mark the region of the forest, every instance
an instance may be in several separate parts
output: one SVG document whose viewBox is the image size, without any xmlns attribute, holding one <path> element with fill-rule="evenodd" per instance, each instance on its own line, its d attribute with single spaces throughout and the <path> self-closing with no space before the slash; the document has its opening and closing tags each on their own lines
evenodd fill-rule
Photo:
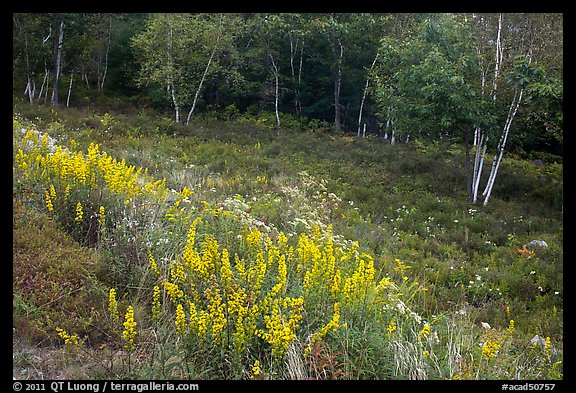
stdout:
<svg viewBox="0 0 576 393">
<path fill-rule="evenodd" d="M 13 374 L 15 379 L 255 380 L 332 379 L 365 380 L 528 379 L 563 380 L 563 14 L 540 13 L 13 13 Z"/>
</svg>

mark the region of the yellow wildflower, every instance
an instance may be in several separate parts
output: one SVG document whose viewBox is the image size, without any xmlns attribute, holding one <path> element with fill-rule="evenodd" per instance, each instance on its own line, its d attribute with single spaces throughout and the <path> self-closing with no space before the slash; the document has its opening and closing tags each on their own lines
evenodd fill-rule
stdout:
<svg viewBox="0 0 576 393">
<path fill-rule="evenodd" d="M 81 222 L 83 218 L 83 213 L 82 206 L 80 202 L 78 202 L 76 206 L 76 214 L 75 221 L 77 222 Z"/>
<path fill-rule="evenodd" d="M 180 335 L 184 335 L 186 327 L 186 318 L 184 310 L 182 305 L 178 303 L 176 310 L 175 324 L 176 328 L 176 333 Z"/>
<path fill-rule="evenodd" d="M 260 242 L 262 238 L 262 233 L 256 228 L 252 228 L 250 232 L 245 236 L 245 241 L 249 248 L 256 248 Z"/>
<path fill-rule="evenodd" d="M 155 320 L 159 319 L 162 313 L 161 309 L 160 298 L 160 290 L 159 286 L 155 285 L 153 289 L 152 311 L 152 316 L 154 320 Z"/>
<path fill-rule="evenodd" d="M 509 321 L 509 327 L 507 329 L 508 334 L 512 335 L 515 329 L 515 323 L 513 319 Z"/>
<path fill-rule="evenodd" d="M 395 315 L 391 320 L 387 328 L 388 335 L 389 334 L 391 334 L 397 330 L 396 319 Z"/>
<path fill-rule="evenodd" d="M 159 276 L 159 271 L 158 273 L 157 265 L 150 249 L 148 249 L 148 255 L 151 267 L 154 273 L 158 276 Z"/>
<path fill-rule="evenodd" d="M 79 344 L 78 337 L 79 336 L 75 335 L 70 336 L 66 331 L 56 326 L 56 330 L 60 338 L 64 340 L 65 345 L 74 345 L 78 346 Z"/>
<path fill-rule="evenodd" d="M 259 360 L 256 360 L 252 368 L 252 378 L 255 377 L 256 377 L 261 374 L 262 370 L 261 369 Z"/>
<path fill-rule="evenodd" d="M 132 306 L 128 306 L 125 316 L 124 328 L 123 333 L 123 337 L 125 342 L 124 347 L 129 352 L 134 350 L 134 340 L 137 334 L 135 329 L 137 324 L 134 319 L 134 312 Z"/>
<path fill-rule="evenodd" d="M 425 326 L 420 330 L 419 335 L 420 339 L 425 339 L 429 336 L 431 329 L 430 325 L 429 324 L 425 324 Z"/>
<path fill-rule="evenodd" d="M 104 206 L 100 206 L 99 210 L 98 221 L 101 236 L 104 237 L 106 234 L 106 217 L 105 210 Z"/>
<path fill-rule="evenodd" d="M 109 292 L 109 304 L 108 309 L 111 316 L 115 321 L 118 320 L 119 316 L 118 311 L 118 306 L 116 298 L 116 292 L 114 288 L 111 288 Z"/>
<path fill-rule="evenodd" d="M 45 192 L 45 196 L 46 204 L 48 211 L 53 211 L 54 209 L 49 192 Z"/>
<path fill-rule="evenodd" d="M 56 198 L 56 194 L 55 189 L 53 184 L 50 184 L 49 191 L 51 199 L 52 198 Z"/>
<path fill-rule="evenodd" d="M 500 338 L 493 340 L 491 338 L 487 338 L 482 347 L 482 355 L 486 357 L 489 361 L 490 360 L 495 357 L 501 347 Z"/>
<path fill-rule="evenodd" d="M 168 294 L 170 298 L 170 299 L 174 304 L 179 299 L 183 297 L 184 295 L 183 291 L 179 288 L 177 284 L 166 281 L 165 283 L 164 281 L 164 289 Z"/>
</svg>

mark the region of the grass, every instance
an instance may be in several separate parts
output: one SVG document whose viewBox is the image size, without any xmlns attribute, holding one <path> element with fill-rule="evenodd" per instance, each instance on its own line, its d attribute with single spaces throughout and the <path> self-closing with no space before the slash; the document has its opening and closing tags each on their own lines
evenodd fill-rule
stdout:
<svg viewBox="0 0 576 393">
<path fill-rule="evenodd" d="M 103 204 L 110 213 L 105 241 L 74 225 L 72 211 L 46 215 L 45 193 L 49 185 L 43 177 L 28 176 L 16 165 L 14 181 L 15 259 L 22 261 L 59 242 L 49 234 L 69 232 L 80 245 L 67 242 L 65 248 L 93 262 L 81 264 L 88 270 L 69 271 L 66 253 L 54 252 L 48 260 L 50 285 L 23 284 L 15 287 L 14 310 L 18 353 L 25 353 L 32 342 L 59 344 L 55 354 L 71 350 L 55 333 L 58 311 L 44 306 L 47 288 L 63 287 L 48 296 L 70 300 L 67 305 L 88 307 L 68 310 L 74 317 L 61 325 L 68 333 L 88 338 L 69 363 L 87 364 L 82 354 L 106 346 L 94 359 L 103 359 L 95 378 L 266 378 L 369 379 L 519 378 L 552 379 L 561 377 L 563 330 L 563 279 L 562 166 L 551 162 L 541 167 L 514 157 L 504 159 L 489 207 L 465 204 L 463 153 L 457 144 L 386 144 L 375 138 L 360 139 L 302 123 L 291 129 L 273 130 L 257 119 L 246 115 L 236 120 L 196 119 L 187 128 L 161 116 L 145 113 L 93 113 L 77 109 L 55 110 L 16 104 L 15 143 L 21 140 L 20 127 L 44 129 L 62 145 L 84 152 L 91 143 L 99 143 L 101 151 L 142 169 L 141 184 L 165 178 L 166 194 L 141 209 L 124 210 L 122 200 L 106 189 L 85 187 L 74 194 L 96 223 L 98 206 Z M 329 329 L 314 345 L 309 339 L 335 318 L 334 303 L 325 299 L 322 274 L 334 275 L 310 265 L 303 271 L 304 255 L 297 254 L 287 271 L 286 296 L 304 298 L 306 314 L 290 329 L 296 335 L 281 357 L 276 356 L 272 325 L 263 319 L 264 314 L 274 320 L 277 311 L 271 307 L 254 321 L 263 334 L 251 338 L 249 347 L 232 353 L 219 343 L 200 342 L 192 332 L 179 336 L 173 322 L 177 303 L 162 289 L 162 318 L 154 321 L 150 312 L 153 285 L 173 280 L 190 225 L 199 216 L 197 252 L 205 256 L 210 239 L 217 240 L 219 256 L 225 250 L 247 263 L 256 259 L 245 243 L 256 228 L 275 245 L 280 232 L 288 235 L 288 244 L 296 249 L 306 235 L 325 257 L 333 255 L 342 264 L 347 251 L 357 247 L 374 262 L 374 288 L 381 279 L 395 284 L 388 297 L 364 294 L 360 303 L 344 307 L 337 329 Z M 129 304 L 134 307 L 139 337 L 134 353 L 123 351 L 122 328 L 107 315 L 107 289 L 117 288 L 122 318 Z M 52 224 L 35 238 L 17 229 L 32 215 Z M 262 302 L 280 280 L 278 266 L 271 261 L 262 282 Z M 192 289 L 183 295 L 214 317 L 215 297 L 199 298 Z M 523 254 L 522 246 L 535 238 L 547 241 L 549 248 Z M 318 284 L 318 293 L 304 291 L 307 268 Z M 358 267 L 342 267 L 343 280 L 360 277 Z M 15 263 L 14 277 L 31 275 L 26 263 Z M 94 296 L 84 303 L 83 291 L 69 293 L 80 284 Z M 332 237 L 343 251 L 332 251 L 323 241 Z M 159 279 L 150 268 L 149 249 L 158 264 Z M 533 336 L 550 337 L 550 342 L 531 346 Z M 423 338 L 420 334 L 425 322 L 432 326 L 432 334 Z M 242 278 L 238 264 L 231 264 L 234 280 Z M 99 315 L 102 325 L 94 329 L 89 315 Z M 482 348 L 498 348 L 498 354 L 491 358 Z M 186 319 L 193 315 L 187 303 L 183 303 Z M 222 277 L 215 273 L 221 291 L 226 287 Z M 195 280 L 193 271 L 184 270 L 188 281 Z M 238 331 L 227 323 L 225 330 L 231 335 Z M 511 319 L 515 321 L 514 333 L 508 333 Z M 183 187 L 194 191 L 184 198 Z M 56 278 L 73 283 L 65 287 Z M 485 331 L 481 323 L 488 323 L 492 329 Z M 295 308 L 287 315 L 299 316 Z M 224 303 L 231 302 L 224 290 Z"/>
</svg>

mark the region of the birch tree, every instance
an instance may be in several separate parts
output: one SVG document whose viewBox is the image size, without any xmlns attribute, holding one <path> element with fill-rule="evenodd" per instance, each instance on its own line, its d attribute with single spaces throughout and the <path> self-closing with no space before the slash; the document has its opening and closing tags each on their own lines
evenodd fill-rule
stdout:
<svg viewBox="0 0 576 393">
<path fill-rule="evenodd" d="M 415 36 L 408 40 L 398 37 L 386 37 L 381 41 L 380 58 L 374 74 L 376 98 L 380 108 L 380 116 L 384 115 L 387 126 L 393 122 L 394 139 L 399 137 L 398 129 L 405 130 L 406 138 L 410 135 L 416 138 L 448 131 L 463 142 L 465 153 L 464 162 L 467 198 L 472 201 L 473 182 L 470 155 L 471 136 L 469 128 L 474 124 L 481 125 L 487 120 L 482 116 L 482 100 L 475 92 L 473 80 L 478 71 L 473 59 L 474 55 L 471 32 L 466 27 L 465 21 L 456 16 L 447 15 L 430 17 L 421 24 Z"/>
<path fill-rule="evenodd" d="M 547 91 L 545 79 L 545 73 L 542 67 L 535 66 L 532 62 L 531 56 L 529 55 L 517 55 L 514 60 L 514 67 L 509 74 L 508 79 L 509 83 L 514 86 L 514 95 L 511 101 L 498 144 L 491 168 L 487 183 L 483 193 L 484 198 L 483 205 L 487 205 L 491 195 L 496 177 L 502 161 L 511 126 L 520 106 L 525 92 L 529 91 L 533 94 L 541 94 L 539 89 L 533 86 L 544 86 L 544 90 Z"/>
<path fill-rule="evenodd" d="M 132 43 L 141 66 L 140 73 L 138 80 L 140 86 L 158 87 L 163 85 L 166 93 L 165 98 L 170 100 L 175 113 L 175 121 L 180 123 L 180 112 L 182 106 L 187 105 L 191 107 L 186 120 L 188 122 L 193 114 L 201 97 L 202 90 L 208 76 L 214 67 L 218 53 L 222 48 L 223 41 L 230 42 L 223 37 L 228 34 L 225 29 L 223 15 L 203 14 L 154 14 L 147 20 L 146 30 L 133 38 Z"/>
<path fill-rule="evenodd" d="M 477 22 L 477 36 L 479 40 L 477 48 L 478 60 L 481 70 L 481 93 L 484 97 L 490 65 L 493 66 L 491 89 L 489 97 L 492 103 L 492 111 L 502 104 L 503 99 L 496 98 L 504 96 L 499 88 L 498 82 L 504 71 L 504 66 L 506 58 L 505 51 L 506 46 L 517 52 L 524 52 L 524 54 L 516 55 L 508 73 L 508 84 L 512 89 L 512 96 L 505 115 L 494 157 L 491 164 L 485 187 L 482 193 L 484 206 L 488 204 L 509 137 L 512 123 L 517 114 L 526 90 L 536 83 L 541 83 L 543 72 L 540 68 L 531 66 L 534 38 L 538 36 L 534 31 L 529 31 L 535 26 L 519 25 L 505 20 L 513 18 L 499 13 L 491 30 L 489 21 L 490 16 L 482 15 L 473 15 Z M 473 205 L 478 203 L 478 195 L 485 155 L 491 139 L 493 138 L 490 131 L 477 126 L 475 130 L 475 140 L 476 150 L 474 166 L 473 189 Z M 515 42 L 509 37 L 510 42 L 506 45 L 504 33 L 505 26 L 510 35 L 516 32 L 520 33 Z M 492 61 L 483 51 L 483 46 L 493 47 Z M 494 36 L 489 36 L 492 29 Z M 484 112 L 489 116 L 489 111 Z"/>
<path fill-rule="evenodd" d="M 53 73 L 53 88 L 52 92 L 51 101 L 52 105 L 58 104 L 58 85 L 59 77 L 61 69 L 61 62 L 63 41 L 64 31 L 64 20 L 60 18 L 56 18 L 55 25 L 55 30 L 57 30 L 57 33 L 54 39 L 54 50 Z"/>
</svg>

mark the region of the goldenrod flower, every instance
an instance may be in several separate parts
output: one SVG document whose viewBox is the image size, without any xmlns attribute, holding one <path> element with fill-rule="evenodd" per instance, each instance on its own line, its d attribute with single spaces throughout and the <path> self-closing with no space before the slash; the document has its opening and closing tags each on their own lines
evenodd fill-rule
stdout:
<svg viewBox="0 0 576 393">
<path fill-rule="evenodd" d="M 261 374 L 262 370 L 261 369 L 259 360 L 256 360 L 252 368 L 252 377 L 255 377 Z"/>
<path fill-rule="evenodd" d="M 512 335 L 515 329 L 515 323 L 513 319 L 509 321 L 509 327 L 507 329 L 508 334 Z"/>
<path fill-rule="evenodd" d="M 50 211 L 50 212 L 54 210 L 53 204 L 52 203 L 51 198 L 48 192 L 45 192 L 45 196 L 46 204 L 48 211 Z"/>
<path fill-rule="evenodd" d="M 158 285 L 155 285 L 153 289 L 152 311 L 152 318 L 155 320 L 159 319 L 162 313 L 161 311 L 160 296 L 160 289 Z"/>
<path fill-rule="evenodd" d="M 165 283 L 164 281 L 164 289 L 169 295 L 170 296 L 170 300 L 174 303 L 176 303 L 178 299 L 182 298 L 184 295 L 183 291 L 179 288 L 177 284 L 166 281 Z"/>
<path fill-rule="evenodd" d="M 420 330 L 419 335 L 420 339 L 425 339 L 429 336 L 431 329 L 430 325 L 429 324 L 425 324 L 424 328 Z"/>
<path fill-rule="evenodd" d="M 260 242 L 262 238 L 262 233 L 256 228 L 252 228 L 250 232 L 245 236 L 245 241 L 249 248 L 256 248 L 257 246 Z"/>
<path fill-rule="evenodd" d="M 134 312 L 132 306 L 129 306 L 126 311 L 125 318 L 123 334 L 124 342 L 125 342 L 124 347 L 126 350 L 130 352 L 134 350 L 134 340 L 137 334 L 135 329 L 137 325 L 134 319 Z"/>
<path fill-rule="evenodd" d="M 80 202 L 78 202 L 76 206 L 76 214 L 75 221 L 77 222 L 81 222 L 83 218 L 83 213 L 82 206 Z"/>
<path fill-rule="evenodd" d="M 56 198 L 56 194 L 55 189 L 53 184 L 50 184 L 49 191 L 51 199 L 52 198 Z"/>
<path fill-rule="evenodd" d="M 116 292 L 114 288 L 111 288 L 109 292 L 109 304 L 108 309 L 111 316 L 115 321 L 118 320 L 119 316 L 118 310 L 118 306 L 116 298 Z"/>
<path fill-rule="evenodd" d="M 489 361 L 490 360 L 495 357 L 501 347 L 501 343 L 499 338 L 495 340 L 488 338 L 484 343 L 482 347 L 482 355 L 486 357 Z"/>
<path fill-rule="evenodd" d="M 67 332 L 62 329 L 56 326 L 56 330 L 60 338 L 64 340 L 65 345 L 74 345 L 78 346 L 79 344 L 78 337 L 79 336 L 75 335 L 70 336 Z"/>
<path fill-rule="evenodd" d="M 186 318 L 184 310 L 182 305 L 178 303 L 176 310 L 175 324 L 176 328 L 176 333 L 180 335 L 184 335 L 186 327 Z"/>
<path fill-rule="evenodd" d="M 391 334 L 397 330 L 396 319 L 395 315 L 391 320 L 387 328 L 388 335 L 389 334 Z"/>
<path fill-rule="evenodd" d="M 152 254 L 150 248 L 148 251 L 148 255 L 151 267 L 154 273 L 158 276 L 159 276 L 159 271 L 158 273 L 157 265 Z"/>
<path fill-rule="evenodd" d="M 100 231 L 101 236 L 104 237 L 106 234 L 106 217 L 105 210 L 104 206 L 100 206 L 99 211 L 98 220 Z"/>
</svg>

